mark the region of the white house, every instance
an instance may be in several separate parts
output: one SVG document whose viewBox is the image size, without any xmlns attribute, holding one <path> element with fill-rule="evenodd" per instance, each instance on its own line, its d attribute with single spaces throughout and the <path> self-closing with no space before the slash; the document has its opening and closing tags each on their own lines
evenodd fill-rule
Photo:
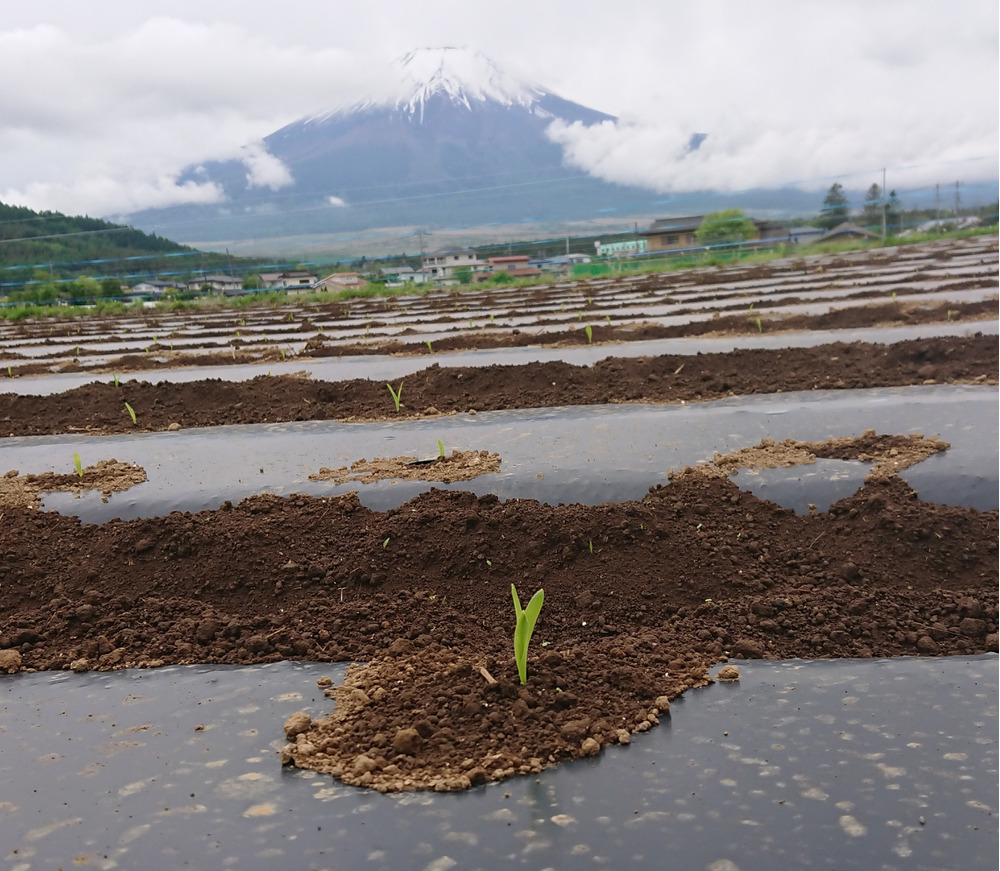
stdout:
<svg viewBox="0 0 1000 871">
<path fill-rule="evenodd" d="M 150 279 L 140 282 L 133 286 L 130 291 L 131 294 L 144 296 L 161 295 L 168 291 L 179 288 L 177 283 Z"/>
<path fill-rule="evenodd" d="M 293 270 L 284 272 L 262 273 L 259 277 L 262 288 L 269 289 L 311 288 L 317 281 L 317 276 L 309 271 L 301 270 Z"/>
<path fill-rule="evenodd" d="M 186 283 L 186 289 L 193 291 L 200 291 L 207 286 L 212 293 L 225 293 L 241 291 L 243 287 L 242 280 L 237 277 L 221 274 L 197 276 Z"/>
<path fill-rule="evenodd" d="M 594 243 L 596 251 L 598 257 L 617 256 L 624 256 L 647 253 L 647 239 L 634 239 L 610 243 L 604 243 L 599 240 Z"/>
<path fill-rule="evenodd" d="M 476 252 L 463 249 L 442 249 L 425 255 L 421 264 L 432 280 L 445 280 L 454 278 L 455 271 L 465 269 L 472 271 L 483 265 Z"/>
<path fill-rule="evenodd" d="M 318 291 L 334 291 L 348 289 L 357 289 L 366 286 L 367 282 L 363 279 L 355 272 L 341 272 L 328 275 L 322 279 L 315 283 L 314 289 Z"/>
</svg>

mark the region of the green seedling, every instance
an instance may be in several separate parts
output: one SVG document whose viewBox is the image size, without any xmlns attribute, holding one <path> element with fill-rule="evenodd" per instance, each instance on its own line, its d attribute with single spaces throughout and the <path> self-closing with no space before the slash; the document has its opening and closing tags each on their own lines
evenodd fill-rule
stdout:
<svg viewBox="0 0 1000 871">
<path fill-rule="evenodd" d="M 582 309 L 578 314 L 578 321 L 582 321 L 583 313 Z"/>
<path fill-rule="evenodd" d="M 489 316 L 489 321 L 492 325 L 494 322 L 494 314 L 491 313 Z"/>
<path fill-rule="evenodd" d="M 74 467 L 78 476 L 82 478 L 84 473 L 83 472 L 83 467 L 81 458 L 78 452 L 74 452 L 73 459 L 74 463 Z"/>
<path fill-rule="evenodd" d="M 286 360 L 286 353 L 284 349 L 280 349 L 280 355 L 282 360 Z"/>
<path fill-rule="evenodd" d="M 762 322 L 760 317 L 757 317 L 755 321 L 758 329 L 759 333 L 762 333 Z"/>
<path fill-rule="evenodd" d="M 7 367 L 7 371 L 8 377 L 13 377 L 12 369 L 12 365 L 8 365 Z"/>
<path fill-rule="evenodd" d="M 591 325 L 585 325 L 585 332 L 588 340 L 588 344 L 592 344 L 593 338 L 593 333 Z"/>
<path fill-rule="evenodd" d="M 136 414 L 134 410 L 128 402 L 124 402 L 125 408 L 129 415 L 133 424 L 137 426 L 137 421 Z"/>
<path fill-rule="evenodd" d="M 893 291 L 892 294 L 892 300 L 894 304 L 896 301 L 897 295 L 895 291 Z"/>
<path fill-rule="evenodd" d="M 606 323 L 609 327 L 611 324 L 611 319 L 609 315 L 605 317 Z"/>
<path fill-rule="evenodd" d="M 589 550 L 592 555 L 594 551 L 592 540 L 589 540 L 588 545 L 589 543 Z"/>
<path fill-rule="evenodd" d="M 390 541 L 390 537 L 388 537 L 383 541 L 382 546 L 382 547 L 384 551 L 387 547 Z"/>
<path fill-rule="evenodd" d="M 492 561 L 488 559 L 486 561 L 487 566 L 491 568 L 492 568 Z"/>
<path fill-rule="evenodd" d="M 443 459 L 445 458 L 445 449 L 442 440 L 438 439 L 437 444 L 440 458 Z"/>
<path fill-rule="evenodd" d="M 120 379 L 118 375 L 114 373 L 113 378 L 113 384 L 117 389 L 120 385 Z"/>
<path fill-rule="evenodd" d="M 425 343 L 427 345 L 429 353 L 433 353 L 432 343 L 431 340 L 426 340 Z"/>
<path fill-rule="evenodd" d="M 949 323 L 952 319 L 952 315 L 954 314 L 953 310 L 948 309 L 950 310 L 947 310 L 947 320 Z"/>
<path fill-rule="evenodd" d="M 514 635 L 514 647 L 515 657 L 521 684 L 526 684 L 527 670 L 527 653 L 529 644 L 536 622 L 544 601 L 544 593 L 543 589 L 538 590 L 529 601 L 527 608 L 522 609 L 514 583 L 511 588 L 516 617 L 516 625 Z"/>
<path fill-rule="evenodd" d="M 387 382 L 386 385 L 392 397 L 395 407 L 396 412 L 398 413 L 400 409 L 401 399 L 401 394 L 403 383 L 402 379 L 398 388 L 399 389 L 394 390 L 391 384 Z"/>
</svg>

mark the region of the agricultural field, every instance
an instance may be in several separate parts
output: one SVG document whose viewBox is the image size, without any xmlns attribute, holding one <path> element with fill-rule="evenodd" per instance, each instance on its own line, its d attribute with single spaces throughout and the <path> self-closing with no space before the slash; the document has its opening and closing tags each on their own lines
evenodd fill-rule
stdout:
<svg viewBox="0 0 1000 871">
<path fill-rule="evenodd" d="M 27 680 L 85 681 L 105 672 L 178 674 L 181 665 L 284 668 L 282 685 L 316 697 L 269 724 L 282 761 L 306 777 L 378 793 L 510 789 L 640 748 L 654 733 L 685 730 L 670 705 L 687 710 L 705 687 L 739 693 L 724 663 L 744 670 L 743 685 L 771 680 L 753 669 L 816 661 L 847 661 L 872 684 L 877 665 L 897 656 L 918 684 L 935 661 L 975 671 L 998 648 L 998 245 L 993 235 L 899 247 L 640 276 L 279 306 L 138 312 L 125 316 L 0 322 L 0 668 Z M 524 605 L 541 588 L 545 593 L 521 678 L 514 654 L 512 584 Z M 966 842 L 972 867 L 995 846 L 996 809 Z"/>
</svg>

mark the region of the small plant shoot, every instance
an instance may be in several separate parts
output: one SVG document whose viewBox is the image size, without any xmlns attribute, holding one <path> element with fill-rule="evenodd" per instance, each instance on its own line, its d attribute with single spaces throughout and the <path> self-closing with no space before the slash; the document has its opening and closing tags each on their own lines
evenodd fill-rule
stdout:
<svg viewBox="0 0 1000 871">
<path fill-rule="evenodd" d="M 541 588 L 533 595 L 526 608 L 522 609 L 515 585 L 511 584 L 511 590 L 516 616 L 516 625 L 514 635 L 514 652 L 521 685 L 526 684 L 527 674 L 527 651 L 544 599 L 544 592 Z"/>
<path fill-rule="evenodd" d="M 386 385 L 392 397 L 395 407 L 396 412 L 399 413 L 401 402 L 401 396 L 403 381 L 401 381 L 399 386 L 395 391 L 391 384 L 387 382 Z"/>
<path fill-rule="evenodd" d="M 446 455 L 444 446 L 442 440 L 438 439 L 437 443 L 440 459 L 444 459 Z"/>
<path fill-rule="evenodd" d="M 73 459 L 75 469 L 78 476 L 82 478 L 84 473 L 83 474 L 83 469 L 82 460 L 78 452 L 74 452 Z"/>
<path fill-rule="evenodd" d="M 587 337 L 588 344 L 592 344 L 593 340 L 593 333 L 591 325 L 587 324 L 585 328 L 585 332 Z"/>
<path fill-rule="evenodd" d="M 762 322 L 760 317 L 757 317 L 755 321 L 758 329 L 759 333 L 762 333 Z"/>
<path fill-rule="evenodd" d="M 128 402 L 124 402 L 125 408 L 128 413 L 133 425 L 137 425 L 137 421 L 136 414 L 134 410 Z"/>
</svg>

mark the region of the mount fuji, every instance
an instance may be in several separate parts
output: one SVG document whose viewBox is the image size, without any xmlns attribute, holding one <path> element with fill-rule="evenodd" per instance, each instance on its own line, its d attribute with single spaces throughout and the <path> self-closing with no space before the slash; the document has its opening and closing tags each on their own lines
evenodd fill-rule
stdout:
<svg viewBox="0 0 1000 871">
<path fill-rule="evenodd" d="M 240 159 L 207 162 L 184 169 L 176 182 L 213 183 L 220 193 L 218 202 L 147 210 L 124 217 L 129 224 L 176 239 L 211 247 L 224 241 L 313 235 L 384 227 L 434 229 L 517 222 L 574 220 L 622 209 L 627 214 L 651 210 L 650 202 L 663 198 L 652 191 L 610 184 L 564 164 L 562 148 L 546 136 L 547 127 L 557 120 L 589 126 L 616 119 L 506 74 L 483 53 L 459 47 L 411 51 L 393 64 L 394 82 L 364 100 L 304 117 L 244 148 Z"/>
</svg>

